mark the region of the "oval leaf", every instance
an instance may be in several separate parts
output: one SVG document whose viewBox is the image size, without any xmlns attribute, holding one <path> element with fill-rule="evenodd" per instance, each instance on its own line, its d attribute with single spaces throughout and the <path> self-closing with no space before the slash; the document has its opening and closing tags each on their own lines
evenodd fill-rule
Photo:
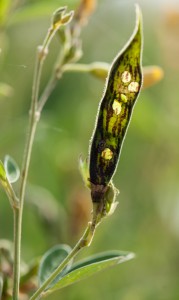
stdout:
<svg viewBox="0 0 179 300">
<path fill-rule="evenodd" d="M 71 251 L 71 248 L 67 245 L 56 245 L 45 253 L 40 263 L 38 276 L 39 278 L 39 285 L 41 286 L 49 277 L 53 272 L 60 264 L 66 257 Z M 54 284 L 59 281 L 62 276 L 68 271 L 71 266 L 72 262 L 67 265 L 67 266 L 56 278 L 56 279 L 48 286 L 53 287 Z"/>
<path fill-rule="evenodd" d="M 132 259 L 135 255 L 132 253 L 121 252 L 117 251 L 113 251 L 113 252 L 100 253 L 100 254 L 90 257 L 78 263 L 73 266 L 72 267 L 65 276 L 60 279 L 54 286 L 48 289 L 49 290 L 45 292 L 45 295 L 49 294 L 59 289 L 60 289 L 77 282 L 83 279 L 87 278 L 92 275 L 107 268 L 112 267 L 128 260 Z"/>
<path fill-rule="evenodd" d="M 6 155 L 4 161 L 4 167 L 6 171 L 7 177 L 10 183 L 12 183 L 16 182 L 19 178 L 20 174 L 20 170 L 17 164 L 14 160 L 13 158 L 8 155 Z"/>
</svg>

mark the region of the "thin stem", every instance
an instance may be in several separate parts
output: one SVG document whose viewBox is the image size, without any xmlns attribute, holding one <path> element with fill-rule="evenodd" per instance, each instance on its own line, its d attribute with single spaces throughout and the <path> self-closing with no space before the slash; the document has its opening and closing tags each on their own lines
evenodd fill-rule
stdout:
<svg viewBox="0 0 179 300">
<path fill-rule="evenodd" d="M 77 63 L 79 64 L 68 64 L 64 65 L 62 70 L 64 71 L 62 72 L 82 72 L 87 73 L 91 70 L 91 66 L 86 64 L 81 64 Z"/>
<path fill-rule="evenodd" d="M 51 26 L 45 38 L 42 46 L 38 47 L 38 50 L 36 60 L 34 75 L 32 94 L 31 107 L 29 117 L 29 125 L 26 144 L 24 152 L 24 157 L 22 165 L 20 191 L 19 204 L 19 208 L 14 208 L 14 260 L 13 283 L 13 300 L 18 300 L 19 296 L 20 271 L 20 266 L 21 244 L 22 222 L 24 199 L 27 180 L 32 150 L 35 135 L 37 124 L 40 118 L 41 110 L 37 110 L 39 94 L 40 82 L 43 64 L 46 57 L 48 53 L 48 48 L 50 43 L 58 28 Z M 54 81 L 49 85 L 49 89 L 46 89 L 44 93 L 45 103 L 56 84 L 56 79 L 59 79 L 55 77 L 55 83 Z M 41 107 L 42 110 L 44 104 Z"/>
<path fill-rule="evenodd" d="M 90 222 L 87 227 L 87 228 L 84 233 L 80 240 L 77 243 L 70 253 L 57 268 L 50 276 L 42 285 L 34 294 L 30 299 L 31 300 L 39 299 L 40 298 L 44 295 L 48 295 L 48 291 L 44 293 L 43 293 L 45 290 L 49 285 L 57 276 L 65 267 L 70 261 L 73 258 L 79 253 L 79 251 L 86 247 L 90 245 L 94 235 L 95 227 L 93 226 L 92 228 L 92 223 Z"/>
<path fill-rule="evenodd" d="M 19 239 L 20 241 L 21 230 L 22 229 L 18 227 L 21 227 L 20 216 L 20 209 L 18 208 L 14 208 L 13 212 L 14 218 L 14 262 L 13 277 L 14 281 L 13 290 L 13 300 L 18 300 L 19 294 L 19 287 L 20 263 L 20 255 L 21 249 Z"/>
<path fill-rule="evenodd" d="M 22 221 L 24 199 L 27 177 L 29 168 L 30 160 L 35 133 L 38 120 L 36 114 L 36 105 L 38 98 L 40 79 L 43 62 L 43 60 L 39 60 L 39 55 L 37 58 L 34 77 L 33 91 L 32 98 L 30 114 L 29 123 L 29 129 L 27 139 L 27 143 L 25 148 L 23 164 L 22 169 L 22 173 L 21 171 L 22 176 L 20 188 L 20 199 L 19 197 L 20 204 L 20 208 L 14 210 L 14 221 L 15 225 L 14 236 L 14 261 L 13 284 L 13 300 L 18 300 L 19 294 L 20 271 L 20 266 L 21 244 Z"/>
</svg>

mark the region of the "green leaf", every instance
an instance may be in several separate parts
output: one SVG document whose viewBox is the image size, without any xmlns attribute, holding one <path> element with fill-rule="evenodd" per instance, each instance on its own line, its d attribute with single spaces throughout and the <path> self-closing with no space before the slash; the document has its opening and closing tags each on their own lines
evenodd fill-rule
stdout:
<svg viewBox="0 0 179 300">
<path fill-rule="evenodd" d="M 7 176 L 9 182 L 12 183 L 16 182 L 19 178 L 20 174 L 20 170 L 17 164 L 14 160 L 13 158 L 8 155 L 6 155 L 4 161 L 4 166 Z"/>
<path fill-rule="evenodd" d="M 71 251 L 71 248 L 67 245 L 56 245 L 45 253 L 40 263 L 38 276 L 39 280 L 39 285 L 41 286 L 66 257 Z M 72 260 L 67 266 L 55 279 L 50 285 L 50 287 L 54 287 L 52 286 L 61 279 L 61 277 L 69 270 L 70 266 L 71 268 Z"/>
<path fill-rule="evenodd" d="M 89 165 L 87 159 L 83 159 L 82 156 L 80 156 L 79 161 L 79 169 L 83 180 L 85 185 L 86 186 L 90 188 L 89 175 Z"/>
<path fill-rule="evenodd" d="M 73 284 L 94 274 L 105 269 L 109 268 L 131 259 L 135 257 L 133 253 L 129 253 L 117 251 L 112 251 L 114 252 L 105 252 L 88 258 L 84 260 L 73 265 L 72 267 L 64 277 L 59 280 L 54 286 L 48 289 L 49 290 L 45 292 L 45 295 L 49 294 L 57 290 L 65 287 L 69 285 Z"/>
<path fill-rule="evenodd" d="M 0 160 L 0 180 L 1 184 L 4 184 L 6 181 L 7 177 L 6 176 L 6 172 L 3 164 Z"/>
</svg>

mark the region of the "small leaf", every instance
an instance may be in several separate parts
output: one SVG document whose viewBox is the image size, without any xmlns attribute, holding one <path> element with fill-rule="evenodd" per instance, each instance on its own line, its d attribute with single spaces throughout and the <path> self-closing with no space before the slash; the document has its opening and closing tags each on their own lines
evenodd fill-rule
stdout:
<svg viewBox="0 0 179 300">
<path fill-rule="evenodd" d="M 84 182 L 85 186 L 90 188 L 89 175 L 89 165 L 87 159 L 83 160 L 82 156 L 80 156 L 79 161 L 79 168 L 82 178 Z"/>
<path fill-rule="evenodd" d="M 12 183 L 16 182 L 19 178 L 20 174 L 20 170 L 17 164 L 14 160 L 13 158 L 8 155 L 6 155 L 4 161 L 4 167 L 6 171 L 7 177 L 9 182 Z"/>
<path fill-rule="evenodd" d="M 3 163 L 0 161 L 0 181 L 3 186 L 6 181 L 7 180 L 6 173 Z"/>
<path fill-rule="evenodd" d="M 38 273 L 39 281 L 39 285 L 41 286 L 46 280 L 60 264 L 66 257 L 71 251 L 71 248 L 67 245 L 57 245 L 55 246 L 46 252 L 42 258 L 39 268 L 39 275 Z M 51 288 L 57 281 L 59 281 L 63 274 L 67 272 L 71 266 L 72 262 L 72 260 L 67 266 L 56 278 L 50 285 Z"/>
<path fill-rule="evenodd" d="M 117 251 L 113 251 L 113 252 L 100 253 L 100 254 L 90 257 L 74 265 L 63 278 L 61 278 L 59 282 L 58 282 L 45 293 L 45 295 L 49 294 L 59 289 L 60 289 L 77 282 L 105 269 L 109 268 L 131 259 L 135 257 L 133 253 L 129 253 Z"/>
</svg>

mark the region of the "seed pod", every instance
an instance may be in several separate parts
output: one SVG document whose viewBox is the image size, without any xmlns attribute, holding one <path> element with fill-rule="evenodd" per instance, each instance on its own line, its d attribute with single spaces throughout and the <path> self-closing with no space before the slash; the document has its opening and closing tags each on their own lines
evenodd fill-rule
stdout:
<svg viewBox="0 0 179 300">
<path fill-rule="evenodd" d="M 99 106 L 96 124 L 92 138 L 90 150 L 90 162 L 89 167 L 92 198 L 93 202 L 99 202 L 106 192 L 112 177 L 116 169 L 124 137 L 131 118 L 132 111 L 141 87 L 142 83 L 141 59 L 142 49 L 141 14 L 137 5 L 137 22 L 135 30 L 129 42 L 115 59 L 112 65 L 107 79 L 105 91 Z"/>
</svg>

